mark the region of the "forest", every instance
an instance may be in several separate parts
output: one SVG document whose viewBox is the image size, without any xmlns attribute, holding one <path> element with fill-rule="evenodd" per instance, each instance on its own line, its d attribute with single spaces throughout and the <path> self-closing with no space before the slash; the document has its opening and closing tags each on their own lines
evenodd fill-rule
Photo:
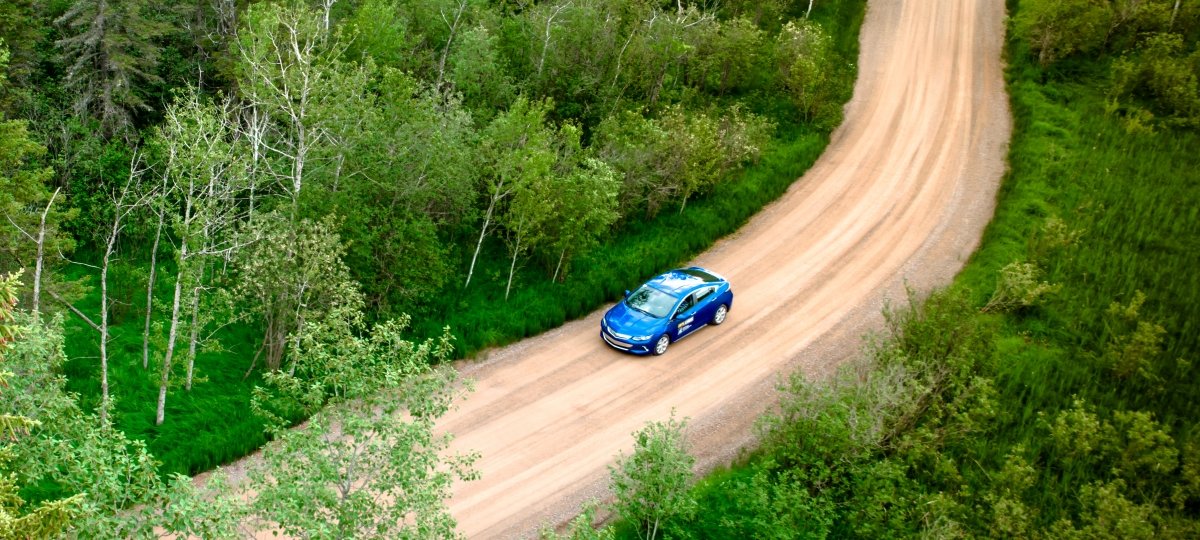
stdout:
<svg viewBox="0 0 1200 540">
<path fill-rule="evenodd" d="M 0 455 L 0 537 L 155 537 L 161 533 L 230 538 L 262 526 L 305 537 L 452 536 L 454 524 L 443 505 L 451 482 L 472 478 L 471 456 L 442 456 L 448 440 L 432 429 L 460 388 L 445 361 L 540 332 L 584 314 L 619 294 L 618 287 L 685 259 L 731 231 L 784 190 L 819 155 L 850 93 L 861 1 L 686 3 L 603 0 L 523 2 L 361 0 L 275 1 L 18 0 L 0 5 L 0 318 L 0 426 L 6 435 Z M 262 469 L 249 473 L 254 501 L 227 498 L 220 475 L 197 485 L 187 477 L 250 453 L 272 438 Z M 363 477 L 332 478 L 347 454 L 374 460 Z M 324 426 L 350 436 L 343 448 L 315 436 Z M 286 429 L 306 418 L 311 430 Z"/>
</svg>

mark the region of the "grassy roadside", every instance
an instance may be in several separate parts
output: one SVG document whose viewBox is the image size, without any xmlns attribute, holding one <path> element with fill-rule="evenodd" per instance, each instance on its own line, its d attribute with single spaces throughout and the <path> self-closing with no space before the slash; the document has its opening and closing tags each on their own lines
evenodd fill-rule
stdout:
<svg viewBox="0 0 1200 540">
<path fill-rule="evenodd" d="M 781 121 L 782 127 L 760 161 L 719 185 L 709 195 L 690 201 L 684 209 L 666 208 L 654 219 L 631 222 L 596 249 L 575 261 L 566 283 L 552 283 L 533 264 L 518 274 L 511 299 L 502 300 L 508 261 L 498 244 L 477 271 L 477 281 L 468 292 L 448 294 L 414 317 L 413 337 L 439 336 L 444 325 L 452 328 L 459 354 L 470 355 L 485 348 L 507 344 L 544 331 L 590 312 L 639 280 L 695 256 L 723 236 L 733 232 L 764 206 L 779 197 L 819 156 L 829 141 L 829 130 Z M 127 261 L 112 269 L 113 290 L 119 313 L 114 314 L 110 380 L 115 403 L 114 424 L 132 438 L 146 440 L 151 453 L 161 461 L 160 472 L 194 474 L 246 455 L 266 442 L 261 421 L 249 412 L 249 394 L 259 379 L 256 373 L 243 380 L 260 336 L 247 327 L 230 327 L 219 336 L 224 349 L 200 352 L 195 365 L 202 380 L 189 392 L 173 386 L 167 400 L 165 425 L 154 426 L 158 379 L 153 356 L 150 370 L 141 369 L 141 306 L 144 302 L 144 276 L 136 261 Z M 70 390 L 79 394 L 84 408 L 96 407 L 99 399 L 97 333 L 80 322 L 69 319 L 66 333 L 68 362 L 65 368 Z M 812 15 L 832 36 L 841 58 L 857 59 L 857 38 L 866 2 L 854 0 L 815 7 Z M 168 268 L 160 268 L 156 286 L 156 301 L 169 302 L 172 277 Z M 847 61 L 841 102 L 849 99 L 854 79 L 853 63 Z M 98 290 L 79 305 L 87 313 L 98 312 Z M 183 362 L 177 361 L 173 381 L 182 381 Z"/>
<path fill-rule="evenodd" d="M 968 382 L 948 391 L 956 399 L 925 411 L 919 419 L 861 456 L 830 465 L 817 455 L 828 447 L 812 446 L 813 458 L 801 466 L 780 466 L 794 459 L 768 450 L 701 480 L 693 490 L 701 505 L 694 519 L 675 523 L 670 533 L 682 537 L 725 537 L 737 530 L 763 537 L 785 530 L 789 537 L 868 536 L 883 531 L 896 536 L 949 532 L 990 537 L 1186 536 L 1200 532 L 1196 467 L 1200 460 L 1200 369 L 1200 272 L 1200 135 L 1182 130 L 1131 134 L 1105 108 L 1105 71 L 1095 64 L 1074 66 L 1075 81 L 1049 77 L 1030 63 L 1020 42 L 1009 42 L 1008 86 L 1015 121 L 1009 164 L 993 219 L 978 250 L 946 294 L 963 295 L 974 309 L 984 306 L 997 288 L 1000 271 L 1012 262 L 1031 262 L 1041 270 L 1037 280 L 1061 287 L 1035 304 L 1000 315 L 971 310 L 966 324 L 987 331 L 991 346 L 969 362 Z"/>
</svg>

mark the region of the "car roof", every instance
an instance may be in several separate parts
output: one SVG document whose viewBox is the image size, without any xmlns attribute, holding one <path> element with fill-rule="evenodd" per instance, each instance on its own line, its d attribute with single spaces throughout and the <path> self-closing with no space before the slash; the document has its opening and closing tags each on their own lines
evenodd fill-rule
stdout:
<svg viewBox="0 0 1200 540">
<path fill-rule="evenodd" d="M 691 267 L 689 268 L 677 269 L 669 271 L 649 280 L 646 284 L 675 296 L 681 296 L 702 285 L 724 281 L 721 277 L 700 267 Z"/>
</svg>

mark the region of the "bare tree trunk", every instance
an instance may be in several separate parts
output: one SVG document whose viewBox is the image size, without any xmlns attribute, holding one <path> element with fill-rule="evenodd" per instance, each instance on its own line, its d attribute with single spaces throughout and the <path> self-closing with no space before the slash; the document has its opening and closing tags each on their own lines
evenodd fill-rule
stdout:
<svg viewBox="0 0 1200 540">
<path fill-rule="evenodd" d="M 566 248 L 563 248 L 560 253 L 560 257 L 557 264 L 552 278 L 552 282 L 556 282 L 558 279 L 559 272 L 562 266 L 565 255 Z"/>
<path fill-rule="evenodd" d="M 102 398 L 99 413 L 101 425 L 107 425 L 108 421 L 109 399 L 108 360 L 107 343 L 109 339 L 108 322 L 109 301 L 107 291 L 107 279 L 111 255 L 119 229 L 119 218 L 115 218 L 111 229 L 102 263 L 100 283 L 101 287 L 100 320 L 100 347 L 101 381 Z"/>
<path fill-rule="evenodd" d="M 444 79 L 445 64 L 454 38 L 456 34 L 457 29 L 461 16 L 467 5 L 466 0 L 460 0 L 458 8 L 455 13 L 453 22 L 447 21 L 444 13 L 441 14 L 443 21 L 447 23 L 450 31 L 441 55 L 439 61 L 437 78 L 434 87 L 440 89 Z"/>
<path fill-rule="evenodd" d="M 1169 28 L 1173 29 L 1175 20 L 1180 9 L 1182 0 L 1176 0 L 1173 7 L 1169 25 Z"/>
<path fill-rule="evenodd" d="M 510 292 L 514 274 L 515 272 L 515 265 L 520 252 L 520 246 L 521 238 L 520 231 L 518 228 L 517 235 L 516 244 L 514 247 L 511 261 L 509 274 L 505 294 L 505 300 L 507 301 Z"/>
<path fill-rule="evenodd" d="M 542 75 L 544 64 L 551 39 L 551 31 L 553 24 L 555 18 L 568 8 L 572 7 L 572 3 L 569 2 L 560 6 L 556 6 L 553 10 L 547 17 L 541 52 L 539 57 L 537 71 L 537 77 L 540 81 Z"/>
<path fill-rule="evenodd" d="M 808 3 L 806 12 L 804 17 L 807 19 L 809 16 L 813 7 L 813 1 L 815 0 L 809 0 Z"/>
<path fill-rule="evenodd" d="M 337 0 L 322 0 L 323 16 L 323 28 L 326 33 L 328 33 L 330 29 L 330 17 L 331 11 L 333 7 Z"/>
<path fill-rule="evenodd" d="M 480 250 L 492 217 L 497 198 L 493 196 L 485 215 L 485 219 L 470 265 L 468 274 L 464 288 L 469 286 Z"/>
<path fill-rule="evenodd" d="M 199 331 L 199 301 L 201 292 L 201 288 L 198 283 L 193 289 L 192 308 L 189 349 L 188 352 L 188 363 L 186 375 L 185 389 L 189 392 L 192 388 L 194 367 L 194 363 L 196 355 L 196 348 Z"/>
<path fill-rule="evenodd" d="M 158 222 L 156 229 L 156 234 L 152 249 L 148 281 L 146 299 L 146 311 L 143 334 L 143 369 L 148 369 L 149 349 L 149 338 L 153 304 L 153 289 L 156 279 L 156 273 L 157 253 L 159 248 L 162 230 L 164 222 L 164 213 L 160 211 Z"/>
<path fill-rule="evenodd" d="M 40 306 L 41 278 L 44 266 L 44 248 L 46 225 L 46 220 L 51 207 L 61 188 L 57 188 L 51 197 L 45 209 L 41 215 L 39 231 L 36 241 L 37 249 L 33 288 L 32 307 L 32 311 L 35 317 L 40 317 Z"/>
<path fill-rule="evenodd" d="M 304 298 L 307 291 L 307 285 L 302 285 L 296 300 L 295 325 L 293 345 L 293 358 L 289 370 L 289 375 L 294 376 L 297 366 L 299 358 L 299 350 L 301 337 L 303 330 L 304 321 L 303 308 L 305 304 Z"/>
<path fill-rule="evenodd" d="M 98 332 L 101 332 L 100 326 L 93 321 L 87 316 L 80 311 L 73 305 L 68 302 L 63 298 L 52 290 L 47 290 L 47 293 L 54 299 L 59 302 L 86 324 Z"/>
<path fill-rule="evenodd" d="M 156 414 L 156 425 L 161 425 L 164 420 L 165 403 L 171 366 L 178 333 L 182 287 L 186 276 L 185 270 L 188 247 L 186 237 L 181 243 L 179 261 L 179 266 L 174 291 L 171 320 L 166 349 L 164 356 Z"/>
</svg>

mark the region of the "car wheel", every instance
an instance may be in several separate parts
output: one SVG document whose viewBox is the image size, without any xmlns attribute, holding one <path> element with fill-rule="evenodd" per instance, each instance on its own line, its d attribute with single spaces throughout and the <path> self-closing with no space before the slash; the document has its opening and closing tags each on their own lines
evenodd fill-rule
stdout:
<svg viewBox="0 0 1200 540">
<path fill-rule="evenodd" d="M 655 342 L 655 345 L 652 351 L 655 356 L 664 354 L 667 350 L 670 344 L 670 339 L 668 335 L 664 334 Z"/>
<path fill-rule="evenodd" d="M 714 314 L 712 320 L 712 325 L 719 325 L 725 322 L 728 312 L 728 307 L 722 303 L 718 308 Z"/>
</svg>

